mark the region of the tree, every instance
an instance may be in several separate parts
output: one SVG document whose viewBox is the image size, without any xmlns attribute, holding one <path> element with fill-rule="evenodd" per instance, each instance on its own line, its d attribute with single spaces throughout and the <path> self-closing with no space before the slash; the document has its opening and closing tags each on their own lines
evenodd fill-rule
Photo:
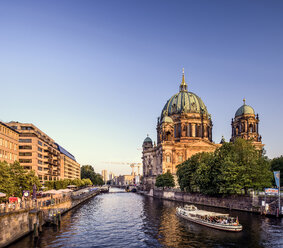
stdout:
<svg viewBox="0 0 283 248">
<path fill-rule="evenodd" d="M 82 179 L 87 178 L 85 179 L 89 178 L 92 181 L 93 185 L 103 185 L 104 183 L 102 178 L 99 174 L 95 173 L 93 166 L 89 165 L 83 165 L 81 168 L 81 177 Z"/>
<path fill-rule="evenodd" d="M 9 164 L 5 162 L 0 162 L 0 191 L 7 194 L 7 198 L 8 197 L 13 195 L 21 198 L 23 190 L 27 190 L 32 191 L 33 189 L 34 183 L 37 187 L 37 189 L 41 187 L 40 181 L 33 170 L 27 170 L 22 167 L 19 163 L 20 162 L 14 162 L 13 164 Z"/>
<path fill-rule="evenodd" d="M 272 174 L 270 170 L 270 164 L 267 158 L 262 155 L 261 151 L 256 150 L 250 141 L 242 139 L 238 139 L 233 143 L 225 143 L 213 153 L 198 153 L 183 163 L 177 166 L 177 175 L 179 184 L 181 189 L 190 192 L 198 192 L 209 195 L 224 194 L 235 194 L 240 193 L 243 188 L 247 194 L 248 189 L 260 190 L 271 185 Z"/>
<path fill-rule="evenodd" d="M 271 167 L 272 171 L 280 171 L 280 185 L 282 188 L 283 184 L 283 156 L 282 156 L 275 158 L 271 160 Z"/>
<path fill-rule="evenodd" d="M 171 188 L 169 187 L 174 187 L 175 185 L 175 183 L 173 175 L 168 171 L 164 174 L 162 174 L 157 176 L 155 186 L 158 187 L 162 187 L 164 189 L 166 187 Z"/>
</svg>

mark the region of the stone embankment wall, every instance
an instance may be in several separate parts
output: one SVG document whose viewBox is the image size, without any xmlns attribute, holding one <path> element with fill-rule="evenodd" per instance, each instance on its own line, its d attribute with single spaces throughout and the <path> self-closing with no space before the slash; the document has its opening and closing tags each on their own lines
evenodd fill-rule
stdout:
<svg viewBox="0 0 283 248">
<path fill-rule="evenodd" d="M 217 207 L 236 210 L 252 212 L 257 213 L 262 213 L 272 215 L 276 215 L 277 208 L 278 204 L 278 197 L 274 196 L 274 197 L 269 196 L 267 197 L 261 195 L 257 195 L 245 196 L 243 195 L 219 197 L 215 197 L 198 194 L 192 194 L 184 192 L 165 191 L 161 190 L 151 189 L 148 195 L 159 198 L 187 203 L 189 203 Z M 268 211 L 262 204 L 263 200 L 268 204 Z M 283 200 L 281 196 L 281 206 L 283 206 Z"/>
<path fill-rule="evenodd" d="M 34 229 L 34 225 L 36 224 L 38 225 L 40 221 L 42 221 L 41 215 L 40 211 L 18 210 L 18 211 L 6 213 L 7 214 L 1 214 L 0 217 L 0 247 L 3 247 L 7 245 L 33 231 Z"/>
<path fill-rule="evenodd" d="M 0 213 L 0 247 L 4 247 L 14 242 L 24 236 L 34 231 L 38 232 L 37 228 L 40 230 L 42 225 L 49 221 L 52 221 L 52 217 L 58 213 L 62 214 L 73 208 L 77 206 L 88 199 L 102 192 L 107 192 L 109 188 L 100 188 L 100 189 L 91 191 L 87 193 L 74 195 L 72 194 L 55 195 L 55 196 L 43 198 L 35 202 L 26 202 L 23 204 L 17 204 L 4 207 Z M 53 204 L 46 206 L 46 201 L 51 199 Z M 78 191 L 75 193 L 79 193 Z"/>
</svg>

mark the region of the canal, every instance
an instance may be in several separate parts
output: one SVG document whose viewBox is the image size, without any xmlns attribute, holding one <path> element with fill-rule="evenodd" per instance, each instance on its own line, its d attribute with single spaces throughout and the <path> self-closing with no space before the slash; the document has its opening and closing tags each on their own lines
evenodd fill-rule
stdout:
<svg viewBox="0 0 283 248">
<path fill-rule="evenodd" d="M 111 189 L 109 194 L 102 194 L 89 200 L 84 204 L 70 211 L 63 216 L 60 228 L 50 227 L 44 227 L 39 239 L 35 243 L 30 235 L 8 247 L 18 248 L 43 247 L 49 248 L 58 247 L 95 247 L 99 248 L 108 247 L 128 248 L 157 247 L 250 247 L 254 248 L 259 247 L 283 247 L 283 219 L 269 218 L 243 212 L 233 211 L 229 212 L 234 216 L 239 216 L 239 220 L 245 229 L 240 233 L 230 233 L 216 230 L 185 221 L 175 215 L 175 208 L 182 203 L 156 199 L 132 193 L 125 193 L 118 189 Z M 225 213 L 229 211 L 207 207 L 197 206 L 201 209 L 212 210 Z"/>
</svg>

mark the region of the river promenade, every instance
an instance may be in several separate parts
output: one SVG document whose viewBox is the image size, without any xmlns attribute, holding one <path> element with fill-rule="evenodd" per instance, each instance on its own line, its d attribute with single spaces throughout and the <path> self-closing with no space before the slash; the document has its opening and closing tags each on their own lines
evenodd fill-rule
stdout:
<svg viewBox="0 0 283 248">
<path fill-rule="evenodd" d="M 48 223 L 58 225 L 61 220 L 61 216 L 68 211 L 89 199 L 103 192 L 108 192 L 108 187 L 88 187 L 74 192 L 62 192 L 48 195 L 47 197 L 40 198 L 35 201 L 31 200 L 13 204 L 4 204 L 0 205 L 0 247 L 4 247 L 12 243 L 33 231 L 33 236 L 37 238 L 42 230 L 42 226 Z"/>
</svg>

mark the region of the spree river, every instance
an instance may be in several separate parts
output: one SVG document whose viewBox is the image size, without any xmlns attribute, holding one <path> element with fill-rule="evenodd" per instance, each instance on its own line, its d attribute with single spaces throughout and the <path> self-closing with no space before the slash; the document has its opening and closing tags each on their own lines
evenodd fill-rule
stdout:
<svg viewBox="0 0 283 248">
<path fill-rule="evenodd" d="M 243 212 L 233 211 L 200 206 L 199 209 L 211 210 L 229 214 L 239 217 L 239 221 L 243 226 L 243 231 L 239 233 L 232 233 L 216 230 L 186 221 L 175 215 L 175 208 L 183 204 L 165 200 L 156 199 L 134 193 L 125 193 L 118 189 L 112 188 L 109 193 L 99 195 L 89 200 L 82 205 L 70 211 L 62 216 L 62 222 L 60 228 L 50 227 L 44 227 L 39 239 L 35 243 L 30 235 L 10 246 L 14 248 L 47 247 L 45 248 L 62 247 L 106 247 L 129 248 L 158 247 L 254 247 L 283 247 L 283 219 L 267 218 L 257 215 Z"/>
</svg>

